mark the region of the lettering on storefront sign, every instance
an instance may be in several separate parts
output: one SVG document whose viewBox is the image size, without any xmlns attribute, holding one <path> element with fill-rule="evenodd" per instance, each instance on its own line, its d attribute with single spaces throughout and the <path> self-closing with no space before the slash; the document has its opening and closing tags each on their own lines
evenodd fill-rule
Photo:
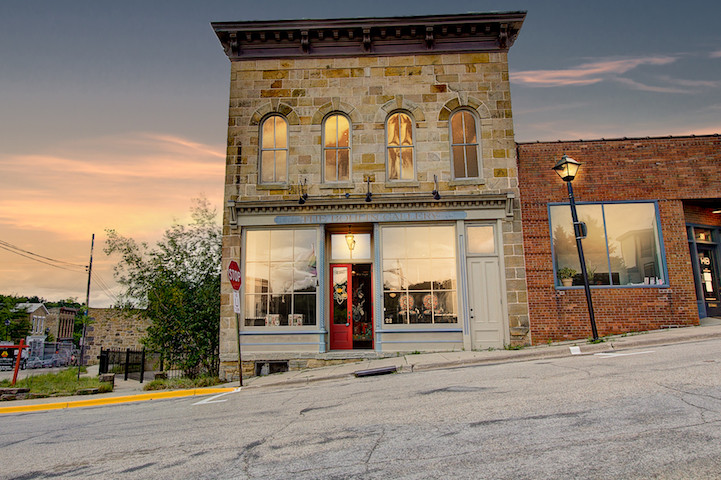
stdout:
<svg viewBox="0 0 721 480">
<path fill-rule="evenodd" d="M 275 224 L 323 224 L 346 223 L 366 223 L 399 222 L 424 221 L 459 220 L 466 219 L 466 213 L 461 211 L 456 212 L 413 212 L 381 213 L 339 214 L 325 214 L 293 216 L 279 216 L 275 217 Z"/>
</svg>

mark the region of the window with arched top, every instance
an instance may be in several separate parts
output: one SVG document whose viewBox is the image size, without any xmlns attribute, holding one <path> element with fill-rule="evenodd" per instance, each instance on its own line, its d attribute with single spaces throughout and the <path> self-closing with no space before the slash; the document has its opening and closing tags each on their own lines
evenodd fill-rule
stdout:
<svg viewBox="0 0 721 480">
<path fill-rule="evenodd" d="M 287 182 L 288 158 L 288 124 L 285 118 L 279 115 L 271 115 L 264 119 L 261 124 L 260 159 L 260 179 L 261 183 L 282 183 Z"/>
<path fill-rule="evenodd" d="M 349 119 L 344 115 L 335 113 L 326 117 L 323 123 L 323 148 L 324 170 L 324 182 L 340 182 L 349 181 L 350 177 L 351 151 L 351 125 Z"/>
<path fill-rule="evenodd" d="M 451 115 L 450 121 L 451 154 L 453 175 L 454 179 L 474 178 L 480 176 L 480 162 L 478 132 L 478 123 L 475 115 L 468 110 L 459 110 Z"/>
<path fill-rule="evenodd" d="M 386 129 L 387 169 L 388 180 L 413 180 L 415 176 L 413 135 L 413 121 L 410 115 L 404 112 L 397 112 L 390 115 L 387 120 Z"/>
</svg>

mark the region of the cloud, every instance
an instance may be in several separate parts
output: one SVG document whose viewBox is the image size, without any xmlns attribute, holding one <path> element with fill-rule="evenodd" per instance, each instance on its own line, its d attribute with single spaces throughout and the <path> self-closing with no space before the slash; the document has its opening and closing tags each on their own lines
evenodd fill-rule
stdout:
<svg viewBox="0 0 721 480">
<path fill-rule="evenodd" d="M 111 227 L 133 232 L 146 233 L 155 232 L 170 224 L 174 217 L 183 217 L 187 214 L 190 198 L 205 192 L 212 204 L 220 205 L 222 201 L 225 156 L 221 149 L 177 137 L 146 133 L 139 133 L 129 136 L 107 137 L 54 146 L 54 152 L 40 151 L 29 154 L 0 156 L 0 170 L 4 172 L 0 184 L 0 209 L 3 213 L 0 223 L 0 227 L 43 228 L 68 235 L 87 236 L 89 232 Z"/>
<path fill-rule="evenodd" d="M 669 56 L 655 56 L 612 60 L 603 60 L 585 63 L 572 68 L 555 70 L 532 70 L 510 73 L 511 82 L 522 85 L 541 87 L 578 86 L 596 84 L 618 76 L 644 65 L 666 65 L 675 62 L 678 58 Z"/>
<path fill-rule="evenodd" d="M 619 83 L 630 87 L 636 90 L 652 92 L 663 93 L 676 93 L 680 94 L 691 93 L 689 90 L 680 88 L 672 87 L 665 87 L 648 85 L 628 78 L 617 77 L 612 80 Z"/>
<path fill-rule="evenodd" d="M 710 58 L 721 58 L 721 50 L 716 51 L 712 52 L 709 55 Z"/>
</svg>

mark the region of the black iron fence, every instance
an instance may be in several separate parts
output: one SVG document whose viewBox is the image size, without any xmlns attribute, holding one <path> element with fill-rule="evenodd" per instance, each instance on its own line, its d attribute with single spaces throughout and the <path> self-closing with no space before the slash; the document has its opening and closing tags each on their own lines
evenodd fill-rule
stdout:
<svg viewBox="0 0 721 480">
<path fill-rule="evenodd" d="M 124 349 L 120 348 L 110 349 L 101 348 L 99 358 L 99 373 L 114 373 L 118 375 L 122 374 L 125 380 L 131 379 L 138 380 L 142 383 L 145 378 L 153 379 L 157 377 L 170 378 L 195 377 L 210 374 L 217 377 L 219 369 L 219 353 L 217 349 L 211 357 L 202 361 L 198 365 L 191 367 L 187 365 L 197 363 L 188 361 L 193 352 L 175 352 L 171 354 L 164 354 L 156 352 L 149 352 L 144 349 L 140 350 Z"/>
<path fill-rule="evenodd" d="M 160 370 L 165 378 L 179 378 L 190 377 L 192 378 L 205 375 L 217 376 L 219 371 L 219 352 L 217 348 L 211 357 L 203 359 L 200 363 L 193 361 L 189 361 L 189 357 L 196 354 L 193 352 L 175 352 L 172 354 L 160 354 Z M 188 364 L 196 366 L 189 367 Z"/>
<path fill-rule="evenodd" d="M 99 373 L 109 373 L 122 374 L 125 380 L 132 379 L 137 380 L 142 383 L 147 372 L 152 371 L 153 355 L 146 355 L 145 349 L 140 350 L 124 349 L 101 349 L 99 357 Z"/>
</svg>

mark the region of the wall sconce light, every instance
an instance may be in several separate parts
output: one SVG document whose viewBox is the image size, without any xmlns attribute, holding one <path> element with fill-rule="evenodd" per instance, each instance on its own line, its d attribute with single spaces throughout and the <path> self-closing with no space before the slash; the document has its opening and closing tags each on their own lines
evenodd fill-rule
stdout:
<svg viewBox="0 0 721 480">
<path fill-rule="evenodd" d="M 351 232 L 351 228 L 349 225 L 348 232 L 345 236 L 346 242 L 348 247 L 350 251 L 353 251 L 356 244 L 356 242 L 354 238 L 354 236 Z"/>
<path fill-rule="evenodd" d="M 299 187 L 300 195 L 298 203 L 302 205 L 305 203 L 308 198 L 308 193 L 304 190 L 307 185 L 307 178 L 302 182 L 299 179 Z"/>
<path fill-rule="evenodd" d="M 441 197 L 438 191 L 438 186 L 437 175 L 434 174 L 434 190 L 432 191 L 432 195 L 435 200 L 440 200 Z"/>
<path fill-rule="evenodd" d="M 370 178 L 368 178 L 367 181 L 367 191 L 365 199 L 365 202 L 371 202 L 372 200 L 372 194 L 370 190 Z"/>
</svg>

